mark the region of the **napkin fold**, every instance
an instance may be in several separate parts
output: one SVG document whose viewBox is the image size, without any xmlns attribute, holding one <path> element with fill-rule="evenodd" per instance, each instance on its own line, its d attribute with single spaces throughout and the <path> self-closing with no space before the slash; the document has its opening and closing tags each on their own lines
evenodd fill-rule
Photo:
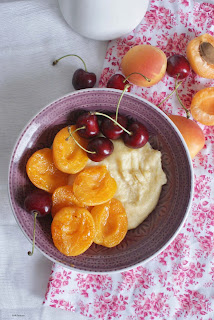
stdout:
<svg viewBox="0 0 214 320">
<path fill-rule="evenodd" d="M 164 251 L 145 265 L 123 272 L 107 275 L 82 274 L 68 269 L 54 263 L 50 277 L 45 298 L 44 305 L 75 312 L 93 319 L 119 319 L 128 320 L 151 319 L 159 320 L 168 319 L 195 319 L 212 320 L 214 312 L 214 174 L 214 128 L 200 125 L 206 137 L 206 145 L 193 161 L 195 180 L 193 205 L 185 224 L 176 238 Z M 200 34 L 209 33 L 214 37 L 214 4 L 210 3 L 187 0 L 152 0 L 145 16 L 139 26 L 129 34 L 116 40 L 109 42 L 104 63 L 104 68 L 100 80 L 100 87 L 105 87 L 108 80 L 114 73 L 120 72 L 120 65 L 122 57 L 132 47 L 139 44 L 150 44 L 158 47 L 164 51 L 168 57 L 172 54 L 186 54 L 186 46 L 189 41 Z M 159 83 L 149 88 L 142 88 L 132 85 L 131 92 L 148 100 L 156 105 L 166 97 L 174 88 L 175 80 L 166 75 Z M 183 82 L 179 88 L 179 95 L 188 109 L 193 95 L 199 90 L 205 87 L 214 86 L 214 81 L 202 78 L 192 72 Z M 175 94 L 160 106 L 166 112 L 185 116 L 185 111 L 181 108 Z"/>
</svg>

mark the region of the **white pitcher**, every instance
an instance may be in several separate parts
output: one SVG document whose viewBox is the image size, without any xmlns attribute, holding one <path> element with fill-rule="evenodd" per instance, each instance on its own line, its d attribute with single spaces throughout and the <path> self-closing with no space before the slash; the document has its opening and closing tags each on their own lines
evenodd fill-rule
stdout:
<svg viewBox="0 0 214 320">
<path fill-rule="evenodd" d="M 59 0 L 59 5 L 62 13 L 67 23 L 71 26 L 73 30 L 85 37 L 97 40 L 109 40 L 117 38 L 130 32 L 141 22 L 145 14 L 149 4 L 149 0 Z"/>
</svg>

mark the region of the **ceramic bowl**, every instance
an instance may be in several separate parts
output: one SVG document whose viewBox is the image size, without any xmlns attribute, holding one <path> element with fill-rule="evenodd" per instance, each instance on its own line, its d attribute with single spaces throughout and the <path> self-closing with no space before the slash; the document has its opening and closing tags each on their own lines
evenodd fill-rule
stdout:
<svg viewBox="0 0 214 320">
<path fill-rule="evenodd" d="M 160 110 L 149 102 L 130 93 L 126 93 L 123 97 L 120 107 L 120 113 L 136 119 L 143 123 L 147 127 L 150 136 L 149 141 L 154 149 L 160 150 L 162 155 L 162 166 L 167 178 L 167 184 L 163 186 L 159 201 L 155 209 L 141 225 L 134 229 L 129 231 L 123 241 L 117 247 L 109 248 L 94 244 L 84 253 L 75 257 L 68 257 L 60 253 L 53 244 L 51 233 L 51 215 L 44 218 L 38 218 L 36 230 L 36 246 L 47 258 L 64 266 L 80 272 L 97 273 L 107 273 L 127 270 L 139 265 L 145 263 L 154 257 L 167 247 L 179 232 L 186 218 L 191 205 L 193 190 L 193 176 L 192 163 L 185 143 L 180 133 L 168 117 Z M 72 123 L 78 110 L 97 110 L 114 111 L 122 91 L 111 89 L 86 89 L 84 90 L 76 91 L 53 102 L 40 111 L 27 125 L 19 137 L 12 153 L 9 169 L 9 196 L 14 215 L 19 226 L 27 238 L 32 242 L 33 236 L 33 216 L 26 212 L 23 207 L 24 198 L 33 187 L 26 174 L 25 167 L 28 159 L 36 150 L 46 147 L 51 147 L 55 135 L 62 127 Z M 27 255 L 28 248 L 23 248 Z"/>
</svg>

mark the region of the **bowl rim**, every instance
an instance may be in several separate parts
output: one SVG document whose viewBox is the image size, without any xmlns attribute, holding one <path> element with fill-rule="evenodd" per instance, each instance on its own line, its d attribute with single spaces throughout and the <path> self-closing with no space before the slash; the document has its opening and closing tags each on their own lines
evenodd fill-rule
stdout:
<svg viewBox="0 0 214 320">
<path fill-rule="evenodd" d="M 189 167 L 190 171 L 190 184 L 191 186 L 190 191 L 190 195 L 188 205 L 184 216 L 180 224 L 175 232 L 169 239 L 166 244 L 157 251 L 152 255 L 146 259 L 133 265 L 128 267 L 124 267 L 118 270 L 108 271 L 92 271 L 82 270 L 75 267 L 63 264 L 62 262 L 50 257 L 50 256 L 41 249 L 35 245 L 35 249 L 36 249 L 48 259 L 55 263 L 59 264 L 63 267 L 78 273 L 89 274 L 103 274 L 103 275 L 119 273 L 128 271 L 134 268 L 144 265 L 156 257 L 170 245 L 180 232 L 187 218 L 191 208 L 193 199 L 194 185 L 194 176 L 192 160 L 186 143 L 182 135 L 176 126 L 170 118 L 160 109 L 154 104 L 146 99 L 135 94 L 130 92 L 125 92 L 124 96 L 125 95 L 131 96 L 136 99 L 149 105 L 153 109 L 160 113 L 170 124 L 180 139 L 185 149 Z M 32 245 L 32 241 L 25 232 L 21 226 L 14 209 L 12 203 L 9 184 L 10 180 L 10 175 L 12 163 L 12 159 L 16 148 L 19 141 L 20 141 L 21 137 L 27 128 L 35 118 L 37 116 L 42 112 L 53 104 L 61 100 L 70 96 L 81 94 L 83 92 L 91 92 L 102 91 L 106 92 L 119 93 L 121 94 L 121 90 L 117 89 L 107 88 L 91 88 L 87 89 L 83 89 L 71 92 L 61 96 L 58 98 L 53 100 L 44 106 L 40 108 L 38 112 L 31 117 L 16 139 L 10 155 L 10 159 L 8 167 L 8 178 L 7 189 L 9 201 L 15 219 L 18 225 L 22 232 Z"/>
</svg>

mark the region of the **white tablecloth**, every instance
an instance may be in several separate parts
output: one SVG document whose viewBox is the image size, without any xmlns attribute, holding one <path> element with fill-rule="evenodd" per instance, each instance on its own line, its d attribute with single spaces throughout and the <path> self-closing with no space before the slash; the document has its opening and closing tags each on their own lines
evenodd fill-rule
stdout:
<svg viewBox="0 0 214 320">
<path fill-rule="evenodd" d="M 55 67 L 50 64 L 54 59 L 68 53 L 79 54 L 86 62 L 89 71 L 95 72 L 98 80 L 102 69 L 106 50 L 107 42 L 100 42 L 87 39 L 75 34 L 64 20 L 59 10 L 57 0 L 34 0 L 22 1 L 0 0 L 0 129 L 0 202 L 1 206 L 0 215 L 0 319 L 7 320 L 21 318 L 25 320 L 48 319 L 70 319 L 75 316 L 64 311 L 42 306 L 52 264 L 49 260 L 36 250 L 34 256 L 30 257 L 26 254 L 31 246 L 17 225 L 12 213 L 9 203 L 7 191 L 8 168 L 11 152 L 18 136 L 28 121 L 44 106 L 55 99 L 73 90 L 71 81 L 72 75 L 76 68 L 82 67 L 81 62 L 76 58 L 68 58 Z M 75 315 L 76 320 L 85 319 L 85 317 Z"/>
</svg>

